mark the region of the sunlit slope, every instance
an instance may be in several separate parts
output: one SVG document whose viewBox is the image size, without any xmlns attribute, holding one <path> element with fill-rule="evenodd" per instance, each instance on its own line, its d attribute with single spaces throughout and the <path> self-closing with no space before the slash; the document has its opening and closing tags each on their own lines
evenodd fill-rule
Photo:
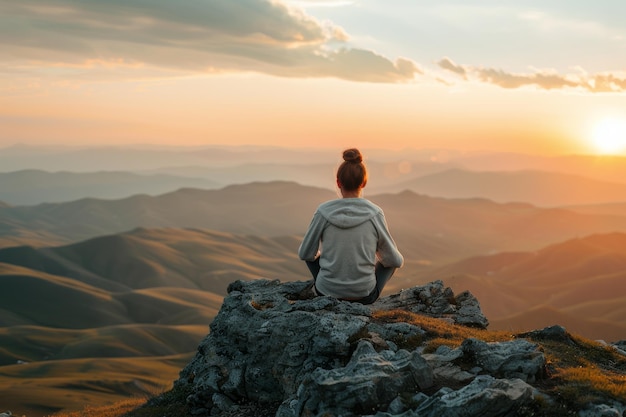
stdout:
<svg viewBox="0 0 626 417">
<path fill-rule="evenodd" d="M 0 326 L 34 325 L 58 328 L 80 329 L 123 324 L 146 323 L 179 324 L 195 324 L 208 323 L 221 304 L 222 297 L 208 291 L 164 287 L 156 289 L 142 290 L 129 290 L 122 292 L 108 292 L 66 277 L 51 275 L 24 268 L 19 271 L 0 263 L 0 290 L 3 296 L 0 322 Z"/>
<path fill-rule="evenodd" d="M 533 252 L 502 254 L 472 258 L 430 272 L 428 277 L 442 279 L 456 290 L 469 289 L 480 301 L 482 307 L 494 328 L 511 328 L 515 330 L 526 330 L 554 324 L 567 325 L 569 330 L 591 337 L 618 340 L 626 338 L 626 233 L 613 233 L 593 235 L 556 244 Z"/>
<path fill-rule="evenodd" d="M 262 277 L 285 280 L 294 279 L 293 275 L 301 275 L 306 269 L 296 255 L 300 239 L 296 237 L 265 237 L 241 235 L 208 230 L 182 229 L 137 229 L 123 234 L 105 236 L 66 246 L 48 248 L 16 247 L 0 249 L 0 262 L 23 266 L 31 269 L 77 280 L 94 287 L 114 292 L 122 292 L 132 289 L 160 287 L 174 287 L 203 290 L 223 295 L 229 282 L 238 279 L 254 279 Z"/>
<path fill-rule="evenodd" d="M 208 323 L 200 325 L 189 325 L 167 326 L 155 324 L 107 326 L 89 329 L 66 329 L 38 326 L 24 326 L 0 327 L 0 366 L 24 363 L 84 358 L 140 357 L 147 356 L 163 356 L 195 351 L 198 343 L 208 332 Z"/>
<path fill-rule="evenodd" d="M 14 415 L 45 416 L 61 410 L 81 410 L 87 405 L 98 405 L 110 403 L 134 396 L 138 396 L 147 398 L 170 387 L 180 371 L 191 359 L 193 352 L 185 354 L 147 357 L 56 360 L 0 367 L 0 393 L 2 393 L 3 409 L 10 408 Z"/>
<path fill-rule="evenodd" d="M 236 279 L 276 278 L 285 280 L 306 278 L 306 267 L 295 257 L 299 239 L 291 236 L 265 237 L 238 235 L 217 231 L 182 229 L 137 229 L 126 234 L 105 236 L 65 246 L 45 248 L 15 247 L 0 250 L 0 293 L 4 297 L 0 313 L 0 339 L 0 391 L 11 396 L 11 401 L 2 405 L 29 415 L 43 415 L 59 409 L 81 408 L 86 404 L 101 404 L 127 396 L 165 388 L 171 383 L 208 331 L 209 324 L 221 306 L 228 284 Z M 180 354 L 188 355 L 175 366 L 165 365 L 169 359 L 160 357 Z"/>
</svg>

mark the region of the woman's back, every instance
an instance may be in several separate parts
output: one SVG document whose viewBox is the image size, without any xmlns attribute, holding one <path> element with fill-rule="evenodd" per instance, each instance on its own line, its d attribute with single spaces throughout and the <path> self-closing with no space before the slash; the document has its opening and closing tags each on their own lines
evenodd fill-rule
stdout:
<svg viewBox="0 0 626 417">
<path fill-rule="evenodd" d="M 375 301 L 387 281 L 396 269 L 403 265 L 403 258 L 390 235 L 382 209 L 368 200 L 361 198 L 361 192 L 367 181 L 367 173 L 360 152 L 355 149 L 344 151 L 344 162 L 337 172 L 337 183 L 341 191 L 343 198 L 326 202 L 320 205 L 316 211 L 299 250 L 299 257 L 305 260 L 314 277 L 316 290 L 320 294 L 367 303 Z M 346 188 L 346 183 L 350 184 L 357 189 Z"/>
</svg>

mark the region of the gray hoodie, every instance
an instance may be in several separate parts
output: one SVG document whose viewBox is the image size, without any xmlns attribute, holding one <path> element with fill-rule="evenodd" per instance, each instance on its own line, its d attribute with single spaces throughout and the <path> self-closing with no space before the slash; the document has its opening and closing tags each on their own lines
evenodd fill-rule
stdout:
<svg viewBox="0 0 626 417">
<path fill-rule="evenodd" d="M 316 287 L 321 293 L 339 298 L 360 298 L 369 295 L 376 285 L 375 265 L 378 260 L 383 266 L 400 268 L 404 260 L 389 232 L 382 209 L 365 198 L 343 198 L 325 202 L 319 206 L 315 213 L 298 252 L 300 259 L 313 262 L 319 253 L 320 259 L 320 271 L 316 280 Z"/>
</svg>

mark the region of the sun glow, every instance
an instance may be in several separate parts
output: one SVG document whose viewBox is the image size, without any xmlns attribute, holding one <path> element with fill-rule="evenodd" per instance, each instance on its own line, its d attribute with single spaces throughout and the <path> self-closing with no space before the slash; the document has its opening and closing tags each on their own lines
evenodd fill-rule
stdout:
<svg viewBox="0 0 626 417">
<path fill-rule="evenodd" d="M 599 154 L 617 154 L 623 152 L 626 148 L 626 120 L 620 119 L 604 119 L 597 124 L 594 129 L 592 135 L 593 144 Z"/>
</svg>

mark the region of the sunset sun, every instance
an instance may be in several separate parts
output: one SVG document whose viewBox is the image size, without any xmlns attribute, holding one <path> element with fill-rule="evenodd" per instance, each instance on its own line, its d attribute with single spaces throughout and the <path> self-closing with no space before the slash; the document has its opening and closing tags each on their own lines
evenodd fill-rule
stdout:
<svg viewBox="0 0 626 417">
<path fill-rule="evenodd" d="M 601 154 L 615 154 L 623 152 L 626 148 L 626 120 L 618 119 L 604 119 L 596 125 L 592 133 L 592 142 L 597 152 Z"/>
</svg>

